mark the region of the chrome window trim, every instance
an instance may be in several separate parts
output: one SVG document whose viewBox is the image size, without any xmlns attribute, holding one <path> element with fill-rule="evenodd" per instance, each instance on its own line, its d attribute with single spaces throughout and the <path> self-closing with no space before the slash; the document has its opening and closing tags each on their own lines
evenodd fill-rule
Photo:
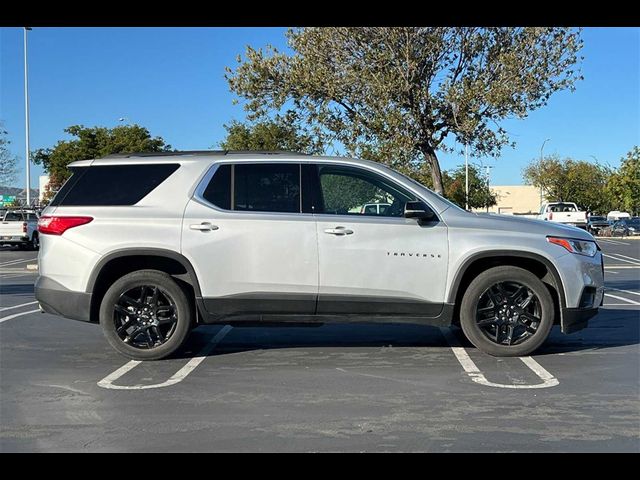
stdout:
<svg viewBox="0 0 640 480">
<path fill-rule="evenodd" d="M 388 217 L 344 215 L 308 213 L 274 212 L 231 210 L 222 209 L 208 201 L 203 196 L 204 191 L 220 166 L 227 165 L 262 163 L 292 163 L 300 165 L 309 164 L 319 166 L 324 165 L 349 167 L 363 170 L 369 173 L 380 175 L 390 182 L 395 185 L 400 184 L 404 189 L 408 190 L 427 205 L 436 215 L 437 223 L 442 223 L 442 217 L 429 201 L 408 183 L 399 182 L 391 176 L 368 166 L 347 162 L 329 161 L 313 161 L 313 157 L 297 160 L 285 159 L 275 162 L 271 159 L 262 159 L 237 161 L 231 160 L 217 161 L 211 164 L 195 189 L 191 199 L 222 214 L 243 216 L 252 215 L 262 217 L 266 216 L 302 218 L 315 217 L 322 219 L 348 219 L 355 220 L 372 219 L 376 220 L 385 219 L 385 223 L 392 223 L 405 224 L 408 219 L 404 217 Z M 302 181 L 300 181 L 300 196 L 302 200 Z"/>
<path fill-rule="evenodd" d="M 259 211 L 237 210 L 229 210 L 223 209 L 215 205 L 204 198 L 203 193 L 220 166 L 225 165 L 230 165 L 259 163 L 277 163 L 265 161 L 259 162 L 246 161 L 248 162 L 227 161 L 222 162 L 217 162 L 210 166 L 206 174 L 204 175 L 196 188 L 192 199 L 197 202 L 220 213 L 228 216 L 232 216 L 236 215 L 245 217 L 250 216 L 266 217 L 273 216 L 277 219 L 282 219 L 282 217 L 291 217 L 295 219 L 299 219 L 304 218 L 308 219 L 313 217 L 314 214 L 298 212 L 277 212 Z M 231 203 L 233 208 L 233 190 L 234 170 L 232 167 L 231 172 L 231 196 L 232 194 Z M 301 163 L 296 161 L 289 162 L 276 162 L 287 164 L 299 164 L 301 172 Z M 302 197 L 302 185 L 300 185 L 300 197 Z"/>
<path fill-rule="evenodd" d="M 436 209 L 421 195 L 414 189 L 411 186 L 397 180 L 384 172 L 381 172 L 363 165 L 347 163 L 327 162 L 318 161 L 315 165 L 343 166 L 366 171 L 368 173 L 381 176 L 391 184 L 396 186 L 400 185 L 404 189 L 410 191 L 419 200 L 425 203 L 434 213 L 437 219 L 433 223 L 438 223 L 442 222 L 441 218 Z M 411 224 L 415 224 L 416 222 L 401 216 L 399 217 L 391 217 L 372 215 L 343 215 L 322 213 L 314 215 L 317 217 L 338 218 L 345 219 L 356 219 L 360 220 L 364 218 L 369 219 L 374 219 L 397 220 L 394 222 L 385 221 L 384 223 L 393 223 L 404 224 L 408 222 L 398 222 L 398 220 L 405 221 L 409 220 Z"/>
</svg>

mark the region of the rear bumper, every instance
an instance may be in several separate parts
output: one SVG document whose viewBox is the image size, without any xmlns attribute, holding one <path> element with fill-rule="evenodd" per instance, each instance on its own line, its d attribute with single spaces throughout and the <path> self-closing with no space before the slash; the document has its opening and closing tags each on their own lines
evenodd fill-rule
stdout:
<svg viewBox="0 0 640 480">
<path fill-rule="evenodd" d="M 35 284 L 35 298 L 39 303 L 42 311 L 67 318 L 84 321 L 90 321 L 91 298 L 91 293 L 73 291 L 68 289 L 57 282 L 47 277 L 39 276 Z"/>
<path fill-rule="evenodd" d="M 592 308 L 566 308 L 562 309 L 562 333 L 567 334 L 582 330 L 588 326 L 588 320 L 593 317 L 598 313 L 598 307 Z"/>
<path fill-rule="evenodd" d="M 30 242 L 30 238 L 27 236 L 0 236 L 0 244 L 14 244 L 25 243 Z"/>
</svg>

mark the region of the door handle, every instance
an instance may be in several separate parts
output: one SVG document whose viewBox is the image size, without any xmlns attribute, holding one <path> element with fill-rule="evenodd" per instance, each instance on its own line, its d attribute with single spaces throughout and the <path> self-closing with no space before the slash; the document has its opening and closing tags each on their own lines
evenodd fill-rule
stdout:
<svg viewBox="0 0 640 480">
<path fill-rule="evenodd" d="M 346 235 L 350 235 L 354 233 L 353 230 L 348 229 L 342 226 L 338 226 L 334 228 L 325 229 L 324 232 L 328 234 L 338 235 L 339 236 Z"/>
<path fill-rule="evenodd" d="M 217 230 L 220 228 L 216 225 L 212 225 L 211 223 L 207 222 L 203 222 L 199 224 L 191 224 L 189 228 L 193 230 L 206 231 Z"/>
</svg>

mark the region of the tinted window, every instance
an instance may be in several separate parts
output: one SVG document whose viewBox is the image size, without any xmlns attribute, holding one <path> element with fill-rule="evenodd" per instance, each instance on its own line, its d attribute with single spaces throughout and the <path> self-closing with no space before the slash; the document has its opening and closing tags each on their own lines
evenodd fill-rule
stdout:
<svg viewBox="0 0 640 480">
<path fill-rule="evenodd" d="M 240 164 L 234 165 L 233 174 L 234 182 L 233 209 L 243 211 L 287 212 L 292 213 L 297 213 L 301 212 L 300 191 L 300 180 L 301 170 L 299 164 Z"/>
<path fill-rule="evenodd" d="M 204 199 L 216 206 L 222 209 L 229 210 L 231 209 L 231 165 L 226 164 L 219 166 L 203 193 Z"/>
<path fill-rule="evenodd" d="M 19 212 L 8 212 L 5 217 L 3 221 L 24 221 L 24 217 L 23 213 Z"/>
<path fill-rule="evenodd" d="M 559 203 L 554 205 L 550 206 L 550 211 L 555 212 L 575 212 L 576 210 L 574 205 L 568 204 Z"/>
<path fill-rule="evenodd" d="M 51 205 L 72 206 L 109 206 L 132 205 L 138 202 L 152 191 L 179 168 L 179 164 L 146 164 L 144 165 L 116 165 L 85 167 L 78 169 L 51 201 Z"/>
<path fill-rule="evenodd" d="M 327 165 L 319 167 L 320 185 L 323 201 L 323 210 L 324 214 L 355 215 L 364 215 L 394 217 L 403 216 L 406 202 L 418 200 L 414 195 L 383 177 L 371 172 L 357 168 Z"/>
</svg>

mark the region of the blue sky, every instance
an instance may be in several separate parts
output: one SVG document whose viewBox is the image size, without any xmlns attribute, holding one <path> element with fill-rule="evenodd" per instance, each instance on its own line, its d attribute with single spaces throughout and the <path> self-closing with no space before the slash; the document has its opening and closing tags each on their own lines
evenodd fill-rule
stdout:
<svg viewBox="0 0 640 480">
<path fill-rule="evenodd" d="M 224 66 L 234 66 L 236 57 L 248 44 L 257 47 L 270 43 L 281 48 L 285 47 L 284 28 L 248 28 L 36 28 L 29 33 L 29 84 L 31 108 L 31 149 L 51 146 L 64 137 L 63 128 L 74 124 L 115 126 L 121 117 L 147 127 L 153 135 L 161 136 L 174 147 L 187 150 L 216 148 L 224 135 L 223 124 L 233 119 L 243 120 L 244 112 L 241 106 L 232 104 L 233 97 L 224 78 Z M 576 92 L 557 92 L 545 108 L 534 111 L 525 120 L 507 120 L 503 124 L 517 144 L 515 149 L 505 148 L 500 159 L 481 159 L 492 167 L 491 184 L 522 184 L 521 171 L 526 162 L 539 156 L 542 143 L 549 137 L 544 154 L 552 153 L 617 166 L 621 157 L 640 141 L 640 28 L 589 28 L 584 30 L 583 69 L 585 80 L 578 83 Z M 12 149 L 24 163 L 23 42 L 22 28 L 1 28 L 0 33 L 0 119 L 9 133 Z M 464 162 L 464 158 L 453 154 L 440 154 L 442 169 L 450 169 Z M 32 185 L 37 186 L 37 176 L 43 172 L 36 166 L 32 171 Z M 24 185 L 23 172 L 18 183 Z"/>
</svg>

